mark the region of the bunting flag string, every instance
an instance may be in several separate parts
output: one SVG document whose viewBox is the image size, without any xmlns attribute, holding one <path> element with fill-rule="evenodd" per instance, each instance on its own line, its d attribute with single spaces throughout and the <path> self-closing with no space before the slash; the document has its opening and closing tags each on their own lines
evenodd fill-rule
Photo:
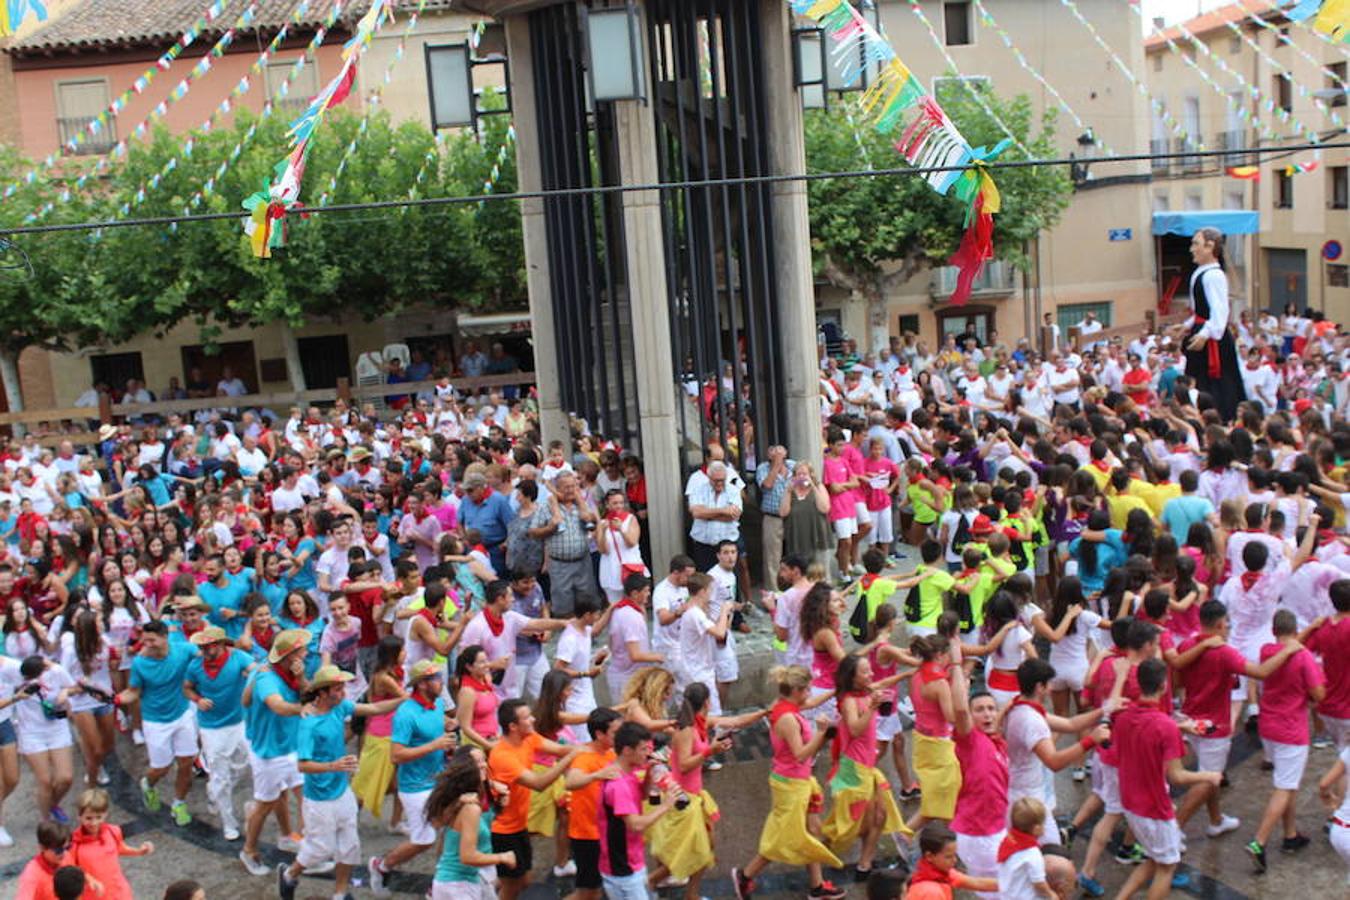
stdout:
<svg viewBox="0 0 1350 900">
<path fill-rule="evenodd" d="M 866 67 L 877 66 L 877 78 L 864 94 L 861 105 L 866 116 L 880 133 L 899 137 L 892 143 L 909 164 L 917 168 L 954 167 L 951 171 L 928 171 L 923 178 L 938 194 L 953 194 L 966 205 L 966 231 L 958 250 L 949 261 L 961 270 L 950 302 L 959 306 L 967 301 L 974 279 L 993 254 L 993 215 L 1000 210 L 1001 197 L 984 163 L 994 158 L 1012 142 L 1006 139 L 994 147 L 971 147 L 933 97 L 923 87 L 886 39 L 846 0 L 789 0 L 793 12 L 814 20 L 834 44 L 833 60 L 845 85 L 856 83 Z"/>
<path fill-rule="evenodd" d="M 1243 90 L 1265 113 L 1298 130 L 1309 143 L 1320 143 L 1319 133 L 1302 122 L 1289 111 L 1279 106 L 1270 92 L 1263 92 L 1230 66 L 1182 23 L 1174 25 L 1186 41 L 1217 68 L 1238 84 Z M 1245 103 L 1239 101 L 1199 66 L 1195 59 L 1184 51 L 1166 31 L 1154 27 L 1153 34 L 1164 39 L 1170 51 L 1197 74 L 1203 82 L 1220 96 L 1241 122 L 1253 124 L 1261 129 L 1263 140 L 1275 140 L 1280 138 L 1265 121 L 1254 115 Z M 1143 23 L 1143 14 L 1136 3 L 1126 0 L 1126 4 L 1138 19 Z"/>
<path fill-rule="evenodd" d="M 1303 163 L 1295 162 L 1284 167 L 1283 174 L 1287 176 L 1292 176 L 1298 174 L 1308 174 L 1314 172 L 1319 167 L 1319 163 L 1316 159 Z"/>
<path fill-rule="evenodd" d="M 1260 59 L 1274 71 L 1285 75 L 1298 93 L 1300 97 L 1311 102 L 1320 109 L 1323 114 L 1329 117 L 1336 127 L 1343 129 L 1347 126 L 1342 118 L 1329 103 L 1308 90 L 1302 82 L 1295 79 L 1293 71 L 1268 53 L 1242 28 L 1235 21 L 1226 21 L 1225 24 L 1231 32 L 1256 53 Z M 1341 82 L 1342 88 L 1346 85 L 1331 69 L 1325 69 L 1327 76 Z"/>
<path fill-rule="evenodd" d="M 382 80 L 371 93 L 356 133 L 345 149 L 343 154 L 325 189 L 318 200 L 317 206 L 328 205 L 340 179 L 363 137 L 367 133 L 370 117 L 382 101 L 384 88 L 391 84 L 394 68 L 404 59 L 407 39 L 414 31 L 427 0 L 420 0 L 417 9 L 412 13 L 404 30 L 400 36 L 394 53 L 384 71 Z"/>
<path fill-rule="evenodd" d="M 1097 45 L 1109 58 L 1121 74 L 1149 104 L 1155 115 L 1170 129 L 1174 136 L 1185 141 L 1194 139 L 1195 149 L 1204 150 L 1205 146 L 1202 135 L 1190 135 L 1161 102 L 1150 92 L 1145 84 L 1133 72 L 1131 66 L 1116 53 L 1105 41 L 1094 26 L 1083 15 L 1073 0 L 1060 0 L 1061 5 L 1068 9 L 1079 23 L 1086 29 Z"/>
<path fill-rule="evenodd" d="M 980 94 L 961 73 L 960 69 L 946 47 L 945 43 L 923 11 L 918 0 L 909 0 L 911 10 L 924 26 L 931 40 L 942 56 L 950 69 L 958 75 L 958 82 L 968 96 L 988 115 L 1011 142 L 1028 158 L 1034 156 L 1010 129 L 1001 117 L 991 108 Z"/>
<path fill-rule="evenodd" d="M 488 178 L 484 184 L 484 194 L 491 194 L 495 192 L 495 187 L 501 177 L 502 169 L 507 163 L 516 138 L 516 133 L 513 125 L 508 127 L 504 140 L 497 153 Z"/>
<path fill-rule="evenodd" d="M 0 200 L 7 199 L 15 193 L 20 185 L 34 183 L 41 174 L 55 166 L 66 154 L 75 152 L 82 143 L 101 132 L 126 107 L 132 96 L 144 93 L 160 71 L 168 71 L 174 62 L 185 49 L 195 42 L 200 33 L 220 15 L 226 5 L 226 0 L 213 0 L 208 7 L 155 62 L 133 81 L 132 87 L 124 91 L 67 142 L 44 158 L 41 163 L 28 172 L 18 181 L 6 186 L 0 194 Z M 8 0 L 0 0 L 1 6 Z"/>
<path fill-rule="evenodd" d="M 1070 116 L 1080 133 L 1091 134 L 1098 149 L 1108 155 L 1114 155 L 1114 151 L 1096 136 L 1095 132 L 1079 115 L 1062 95 L 1026 57 L 1020 48 L 1015 44 L 1007 31 L 997 22 L 981 0 L 974 0 L 974 5 L 981 18 L 982 23 L 996 33 L 1006 48 L 1011 52 L 1021 68 L 1033 77 L 1047 92 L 1063 112 Z"/>
<path fill-rule="evenodd" d="M 343 66 L 335 77 L 324 87 L 300 116 L 292 122 L 288 133 L 293 147 L 288 156 L 274 167 L 274 177 L 267 180 L 262 189 L 245 199 L 242 206 L 251 213 L 242 226 L 249 237 L 251 249 L 257 258 L 270 258 L 274 250 L 285 246 L 287 230 L 286 213 L 300 207 L 299 199 L 309 148 L 309 140 L 329 109 L 345 100 L 352 90 L 359 62 L 370 45 L 375 34 L 393 15 L 392 0 L 375 0 L 357 24 L 354 34 L 343 47 Z M 425 5 L 421 0 L 419 10 Z"/>
<path fill-rule="evenodd" d="M 1299 43 L 1283 33 L 1280 26 L 1264 18 L 1258 13 L 1250 10 L 1247 14 L 1249 19 L 1274 35 L 1278 45 L 1287 46 L 1291 48 L 1305 60 L 1317 68 L 1323 76 L 1330 79 L 1344 89 L 1350 86 L 1348 82 Z M 1326 36 L 1315 31 L 1311 32 L 1325 40 L 1329 40 Z M 1230 28 L 1240 30 L 1240 26 L 1235 23 L 1230 23 Z"/>
<path fill-rule="evenodd" d="M 48 15 L 43 3 L 38 0 L 0 0 L 0 37 L 6 37 L 16 32 L 31 14 L 39 22 L 45 22 Z"/>
<path fill-rule="evenodd" d="M 1350 0 L 1300 0 L 1296 5 L 1284 12 L 1291 21 L 1305 22 L 1311 19 L 1312 30 L 1316 33 L 1327 36 L 1336 43 L 1350 43 Z"/>
</svg>

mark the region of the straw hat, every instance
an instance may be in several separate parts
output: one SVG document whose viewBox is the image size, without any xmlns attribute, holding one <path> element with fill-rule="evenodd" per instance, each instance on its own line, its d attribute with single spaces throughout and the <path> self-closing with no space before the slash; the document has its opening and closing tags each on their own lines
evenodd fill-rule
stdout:
<svg viewBox="0 0 1350 900">
<path fill-rule="evenodd" d="M 189 609 L 196 609 L 205 613 L 210 613 L 212 609 L 208 603 L 197 595 L 173 602 L 175 609 L 180 612 Z"/>
<path fill-rule="evenodd" d="M 439 666 L 432 659 L 423 659 L 414 664 L 408 676 L 408 682 L 410 686 L 428 678 L 434 677 L 438 677 L 442 674 Z"/>
<path fill-rule="evenodd" d="M 290 629 L 281 632 L 275 636 L 268 658 L 269 663 L 278 663 L 287 656 L 296 651 L 307 647 L 311 639 L 311 635 L 309 631 L 302 629 Z"/>
<path fill-rule="evenodd" d="M 354 680 L 354 675 L 344 671 L 334 664 L 328 664 L 320 667 L 309 682 L 308 686 L 311 691 L 318 691 L 331 686 L 345 683 Z"/>
<path fill-rule="evenodd" d="M 193 645 L 201 647 L 210 644 L 222 642 L 227 642 L 229 639 L 222 628 L 215 626 L 209 626 L 190 636 L 190 641 Z"/>
<path fill-rule="evenodd" d="M 109 424 L 103 424 L 98 431 L 98 437 L 100 441 L 106 441 L 111 439 L 116 436 L 117 432 L 116 426 Z"/>
</svg>

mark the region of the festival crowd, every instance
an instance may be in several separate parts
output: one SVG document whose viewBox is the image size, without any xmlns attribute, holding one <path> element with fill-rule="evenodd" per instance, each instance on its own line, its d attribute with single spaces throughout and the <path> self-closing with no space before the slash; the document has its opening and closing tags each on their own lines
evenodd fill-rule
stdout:
<svg viewBox="0 0 1350 900">
<path fill-rule="evenodd" d="M 303 876 L 330 872 L 336 900 L 353 895 L 355 870 L 374 896 L 387 896 L 420 855 L 434 867 L 430 898 L 516 898 L 540 871 L 582 900 L 645 898 L 670 887 L 695 900 L 719 860 L 741 900 L 771 864 L 803 871 L 809 897 L 950 897 L 957 888 L 1007 898 L 1102 896 L 1105 867 L 1127 867 L 1117 897 L 1162 897 L 1183 884 L 1187 840 L 1242 842 L 1257 873 L 1325 838 L 1350 863 L 1350 615 L 1348 337 L 1315 313 L 1236 320 L 1241 402 L 1226 416 L 1182 358 L 1201 322 L 1123 342 L 1085 323 L 1073 348 L 1048 321 L 1044 353 L 968 329 L 933 351 L 910 334 L 861 357 L 850 342 L 820 362 L 823 459 L 802 460 L 773 445 L 757 460 L 747 432 L 711 447 L 685 487 L 689 553 L 652 561 L 647 537 L 649 509 L 642 460 L 575 420 L 572 443 L 540 443 L 532 400 L 459 396 L 448 384 L 397 409 L 294 409 L 284 421 L 252 410 L 218 410 L 202 421 L 104 427 L 89 456 L 15 440 L 1 454 L 0 846 L 14 846 L 2 812 L 25 771 L 41 819 L 18 897 L 132 897 L 120 860 L 152 853 L 106 820 L 117 785 L 183 828 L 202 813 L 238 850 L 241 868 L 293 898 Z M 716 773 L 742 730 L 768 728 L 770 806 L 753 859 L 718 860 Z M 1271 786 L 1260 821 L 1241 822 L 1223 808 L 1229 753 L 1244 728 L 1259 742 Z M 764 708 L 731 709 L 739 634 L 771 632 L 775 658 Z M 382 821 L 402 842 L 379 857 L 362 856 L 360 823 Z M 1326 829 L 1305 829 L 1298 793 L 1306 777 L 1318 779 Z M 1058 805 L 1055 772 L 1092 786 L 1078 809 Z M 259 855 L 265 838 L 290 859 L 273 869 Z M 715 388 L 710 418 L 739 404 Z M 165 896 L 204 897 L 197 884 L 180 881 Z"/>
</svg>

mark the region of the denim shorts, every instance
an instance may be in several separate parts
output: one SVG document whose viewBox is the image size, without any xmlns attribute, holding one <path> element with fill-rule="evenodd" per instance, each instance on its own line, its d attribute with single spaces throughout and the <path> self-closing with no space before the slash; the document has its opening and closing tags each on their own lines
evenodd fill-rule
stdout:
<svg viewBox="0 0 1350 900">
<path fill-rule="evenodd" d="M 8 719 L 0 723 L 0 747 L 16 744 L 17 740 L 17 736 L 12 721 Z"/>
<path fill-rule="evenodd" d="M 652 896 L 647 886 L 647 872 L 645 868 L 627 876 L 614 876 L 601 874 L 605 896 L 610 900 L 649 900 Z"/>
</svg>

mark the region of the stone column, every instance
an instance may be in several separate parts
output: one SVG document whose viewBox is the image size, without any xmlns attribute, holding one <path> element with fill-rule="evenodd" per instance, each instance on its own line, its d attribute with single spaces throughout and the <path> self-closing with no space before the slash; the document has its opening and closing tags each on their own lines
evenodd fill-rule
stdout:
<svg viewBox="0 0 1350 900">
<path fill-rule="evenodd" d="M 810 461 L 819 472 L 822 449 L 818 396 L 819 391 L 814 292 L 811 259 L 807 193 L 805 182 L 779 182 L 772 185 L 773 242 L 776 265 L 774 288 L 779 308 L 780 334 L 787 414 L 785 444 L 794 459 Z M 781 0 L 758 0 L 760 11 L 764 90 L 772 174 L 802 174 L 806 170 L 802 107 L 794 81 L 789 6 Z"/>
<path fill-rule="evenodd" d="M 562 440 L 571 447 L 567 411 L 562 409 L 559 386 L 559 365 L 552 303 L 546 220 L 542 199 L 528 199 L 521 202 L 522 226 L 528 293 L 533 332 L 541 438 L 545 445 L 552 440 Z M 527 15 L 512 15 L 504 18 L 510 66 L 513 113 L 517 135 L 516 146 L 519 191 L 534 192 L 542 189 L 533 60 Z"/>
<path fill-rule="evenodd" d="M 642 451 L 648 491 L 649 519 L 654 575 L 661 578 L 671 557 L 684 551 L 683 475 L 680 463 L 676 387 L 673 365 L 660 192 L 654 191 L 622 193 L 625 257 L 642 442 Z M 614 104 L 621 183 L 626 184 L 652 184 L 660 182 L 653 111 L 649 101 L 621 101 Z"/>
</svg>

